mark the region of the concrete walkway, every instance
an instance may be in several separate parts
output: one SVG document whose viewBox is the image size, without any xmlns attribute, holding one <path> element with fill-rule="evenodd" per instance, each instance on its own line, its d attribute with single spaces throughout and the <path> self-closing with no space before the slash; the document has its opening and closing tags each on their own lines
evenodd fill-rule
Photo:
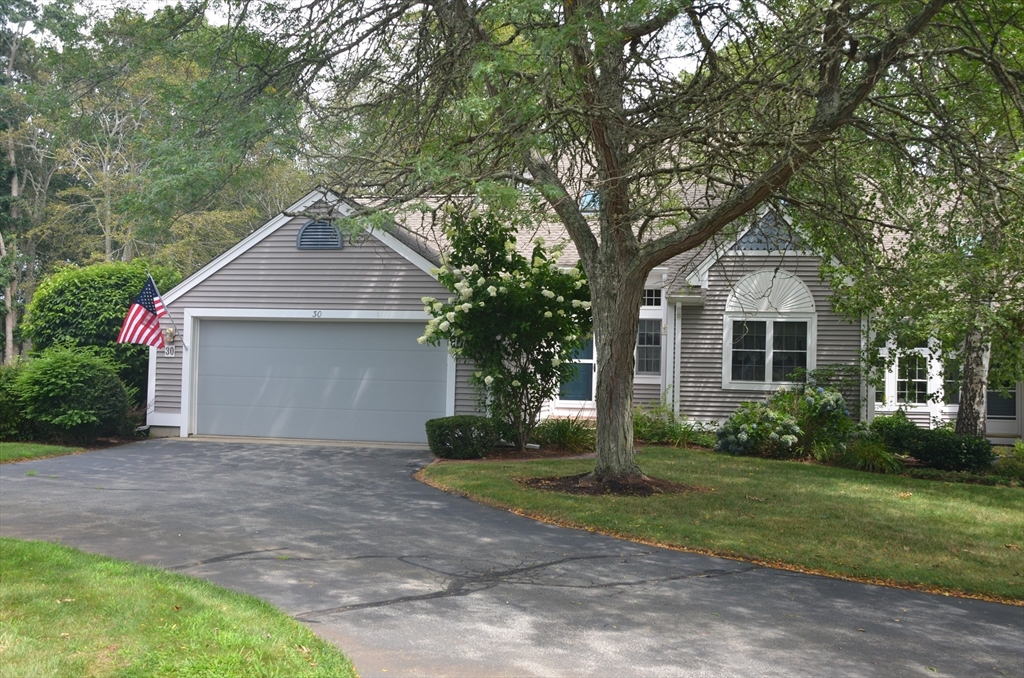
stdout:
<svg viewBox="0 0 1024 678">
<path fill-rule="evenodd" d="M 168 568 L 262 597 L 288 612 L 349 653 L 364 676 L 1024 676 L 1024 608 L 863 585 L 768 569 L 744 563 L 664 550 L 546 525 L 450 496 L 412 480 L 411 474 L 431 460 L 424 450 L 162 439 L 85 454 L 0 466 L 0 535 L 57 541 L 89 551 Z"/>
</svg>

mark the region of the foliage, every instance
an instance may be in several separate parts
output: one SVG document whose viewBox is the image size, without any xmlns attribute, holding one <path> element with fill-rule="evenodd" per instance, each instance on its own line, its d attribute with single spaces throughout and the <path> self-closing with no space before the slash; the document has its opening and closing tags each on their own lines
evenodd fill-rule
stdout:
<svg viewBox="0 0 1024 678">
<path fill-rule="evenodd" d="M 998 474 L 1011 477 L 1019 481 L 1024 482 L 1024 442 L 1017 440 L 1011 450 L 1001 455 L 997 460 L 994 472 Z"/>
<path fill-rule="evenodd" d="M 1002 474 L 997 470 L 992 472 L 950 471 L 924 467 L 907 467 L 900 474 L 908 477 L 946 483 L 955 483 L 992 486 L 1017 487 L 1024 487 L 1024 482 L 1010 475 Z"/>
<path fill-rule="evenodd" d="M 959 3 L 902 0 L 870 5 L 769 1 L 745 3 L 635 1 L 551 3 L 504 0 L 410 5 L 400 0 L 382 0 L 368 8 L 360 3 L 324 2 L 310 8 L 268 3 L 259 25 L 273 25 L 287 67 L 277 62 L 264 69 L 269 85 L 317 94 L 310 101 L 312 163 L 325 170 L 340 193 L 386 196 L 389 205 L 434 196 L 501 191 L 563 226 L 575 245 L 592 289 L 597 342 L 597 477 L 639 475 L 633 454 L 631 385 L 638 314 L 646 275 L 653 267 L 742 227 L 766 201 L 776 200 L 790 182 L 812 175 L 805 185 L 817 186 L 829 178 L 835 157 L 864 148 L 847 127 L 909 155 L 940 125 L 942 116 L 904 106 L 890 118 L 870 114 L 891 109 L 889 82 L 900 83 L 914 101 L 957 99 L 957 70 L 943 71 L 939 66 L 991 64 L 994 72 L 1013 56 L 1018 32 L 1002 33 L 989 4 L 971 3 L 972 12 L 958 12 Z M 939 64 L 926 78 L 906 63 Z M 323 87 L 308 87 L 320 74 L 329 74 Z"/>
<path fill-rule="evenodd" d="M 790 458 L 799 456 L 801 451 L 797 444 L 802 432 L 793 416 L 772 408 L 765 403 L 746 402 L 741 404 L 725 423 L 718 429 L 716 449 L 735 455 L 749 455 L 778 458 Z"/>
<path fill-rule="evenodd" d="M 502 434 L 523 450 L 535 426 L 543 403 L 556 395 L 560 385 L 573 377 L 576 368 L 571 361 L 574 352 L 582 346 L 591 328 L 589 290 L 585 277 L 577 267 L 562 273 L 553 252 L 546 249 L 542 239 L 535 240 L 530 260 L 516 251 L 516 226 L 494 211 L 465 217 L 453 212 L 447 232 L 452 251 L 438 272 L 438 281 L 456 295 L 443 302 L 426 296 L 424 310 L 432 316 L 420 341 L 437 345 L 446 340 L 453 356 L 470 362 L 477 368 L 470 380 L 480 393 L 491 417 L 503 424 Z"/>
<path fill-rule="evenodd" d="M 835 465 L 865 471 L 893 474 L 900 473 L 905 469 L 903 462 L 887 448 L 883 442 L 877 437 L 868 435 L 869 436 L 857 436 L 847 443 L 844 450 L 835 457 Z"/>
<path fill-rule="evenodd" d="M 981 436 L 959 435 L 947 428 L 922 429 L 913 448 L 909 451 L 910 455 L 927 466 L 947 471 L 978 471 L 990 468 L 995 458 L 991 445 L 987 439 Z"/>
<path fill-rule="evenodd" d="M 78 348 L 53 347 L 42 352 L 38 357 L 26 364 L 15 382 L 14 387 L 26 417 L 36 424 L 43 436 L 74 443 L 88 443 L 101 436 L 126 435 L 130 433 L 128 418 L 128 395 L 115 370 L 107 361 L 86 350 Z"/>
<path fill-rule="evenodd" d="M 829 457 L 841 450 L 856 428 L 842 394 L 834 388 L 830 387 L 804 385 L 792 389 L 780 388 L 768 398 L 766 403 L 768 407 L 792 415 L 801 431 L 797 445 L 799 450 L 817 457 Z"/>
<path fill-rule="evenodd" d="M 121 379 L 136 395 L 139 404 L 144 405 L 147 391 L 149 349 L 145 346 L 132 344 L 117 344 L 116 340 L 130 305 L 145 283 L 147 272 L 151 273 L 160 291 L 167 291 L 182 279 L 176 272 L 161 266 L 149 266 L 143 259 L 128 263 L 118 262 L 98 264 L 81 268 L 70 266 L 61 269 L 41 283 L 28 309 L 25 327 L 36 348 L 42 350 L 58 345 L 88 347 L 95 347 L 97 353 L 117 367 Z"/>
<path fill-rule="evenodd" d="M 701 424 L 677 418 L 663 398 L 658 404 L 646 409 L 637 407 L 634 411 L 634 437 L 639 441 L 652 444 L 671 445 L 677 447 L 688 447 L 695 445 L 712 448 L 716 442 L 716 437 Z"/>
<path fill-rule="evenodd" d="M 292 678 L 354 678 L 357 674 L 349 659 L 339 650 L 288 615 L 257 598 L 218 587 L 206 581 L 156 568 L 87 553 L 58 544 L 0 538 L 0 626 L 3 636 L 3 672 L 5 676 L 174 676 L 182 678 L 242 678 L 281 676 Z"/>
<path fill-rule="evenodd" d="M 432 419 L 425 422 L 429 448 L 434 455 L 441 458 L 464 459 L 483 458 L 494 446 L 500 437 L 493 421 L 485 417 L 466 415 L 456 415 L 454 416 Z"/>
<path fill-rule="evenodd" d="M 912 450 L 917 448 L 918 442 L 922 429 L 909 419 L 904 410 L 900 409 L 891 416 L 878 416 L 874 418 L 870 425 L 871 432 L 878 436 L 889 449 L 902 454 L 910 454 Z"/>
<path fill-rule="evenodd" d="M 34 436 L 34 427 L 31 421 L 26 418 L 24 410 L 20 402 L 15 384 L 18 377 L 23 370 L 24 363 L 18 362 L 9 365 L 0 365 L 0 441 L 31 440 Z"/>
<path fill-rule="evenodd" d="M 551 417 L 539 423 L 533 431 L 533 440 L 540 444 L 547 444 L 576 453 L 589 452 L 593 450 L 595 439 L 593 423 L 583 419 L 579 415 L 574 417 Z"/>
</svg>

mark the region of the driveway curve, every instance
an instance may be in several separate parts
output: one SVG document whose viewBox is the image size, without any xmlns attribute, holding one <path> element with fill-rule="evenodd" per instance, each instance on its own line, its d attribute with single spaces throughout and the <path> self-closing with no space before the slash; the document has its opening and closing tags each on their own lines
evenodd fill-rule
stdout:
<svg viewBox="0 0 1024 678">
<path fill-rule="evenodd" d="M 269 600 L 348 652 L 364 676 L 1024 676 L 1024 608 L 839 581 L 651 547 L 547 525 L 446 494 L 413 480 L 412 474 L 431 460 L 426 450 L 304 444 L 161 439 L 83 454 L 0 466 L 0 535 L 42 539 L 193 575 Z"/>
</svg>

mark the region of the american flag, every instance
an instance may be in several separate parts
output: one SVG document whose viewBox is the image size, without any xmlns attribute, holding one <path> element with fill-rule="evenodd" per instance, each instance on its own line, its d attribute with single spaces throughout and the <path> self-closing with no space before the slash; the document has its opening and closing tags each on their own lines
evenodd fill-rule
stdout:
<svg viewBox="0 0 1024 678">
<path fill-rule="evenodd" d="M 144 287 L 131 306 L 125 319 L 120 333 L 117 339 L 117 343 L 136 343 L 161 348 L 166 345 L 161 330 L 159 318 L 168 315 L 152 277 L 148 277 Z"/>
</svg>

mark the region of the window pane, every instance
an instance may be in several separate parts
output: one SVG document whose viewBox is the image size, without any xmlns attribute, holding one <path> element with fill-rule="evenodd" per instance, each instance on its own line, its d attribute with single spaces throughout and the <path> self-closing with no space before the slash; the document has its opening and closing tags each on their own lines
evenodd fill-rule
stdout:
<svg viewBox="0 0 1024 678">
<path fill-rule="evenodd" d="M 573 352 L 572 359 L 573 361 L 582 360 L 593 360 L 593 355 L 594 347 L 593 338 L 590 338 L 583 347 Z"/>
<path fill-rule="evenodd" d="M 897 397 L 897 402 L 922 404 L 928 402 L 927 383 L 927 357 L 920 355 L 908 355 L 900 358 L 898 364 Z"/>
<path fill-rule="evenodd" d="M 732 381 L 751 381 L 764 382 L 765 378 L 765 352 L 734 350 L 732 353 Z"/>
<path fill-rule="evenodd" d="M 794 351 L 783 351 L 775 350 L 773 356 L 772 381 L 795 381 L 798 376 L 793 374 L 796 369 L 806 370 L 806 360 L 807 356 L 806 352 Z"/>
<path fill-rule="evenodd" d="M 564 400 L 578 400 L 587 401 L 592 400 L 593 392 L 593 363 L 581 363 L 576 365 L 576 374 L 571 380 L 561 385 L 560 394 L 560 398 Z"/>
<path fill-rule="evenodd" d="M 777 350 L 792 351 L 807 351 L 807 322 L 773 322 L 773 349 Z"/>
<path fill-rule="evenodd" d="M 637 346 L 636 371 L 641 374 L 660 374 L 661 340 L 661 320 L 641 319 L 639 323 Z"/>
<path fill-rule="evenodd" d="M 732 345 L 733 349 L 757 351 L 763 352 L 766 348 L 766 322 L 762 321 L 733 321 L 733 338 Z"/>
<path fill-rule="evenodd" d="M 662 293 L 661 289 L 645 288 L 643 298 L 643 306 L 661 306 Z"/>
<path fill-rule="evenodd" d="M 987 417 L 994 419 L 1016 419 L 1016 394 L 1012 389 L 1007 396 L 1003 396 L 997 391 L 989 390 L 987 394 Z"/>
</svg>

